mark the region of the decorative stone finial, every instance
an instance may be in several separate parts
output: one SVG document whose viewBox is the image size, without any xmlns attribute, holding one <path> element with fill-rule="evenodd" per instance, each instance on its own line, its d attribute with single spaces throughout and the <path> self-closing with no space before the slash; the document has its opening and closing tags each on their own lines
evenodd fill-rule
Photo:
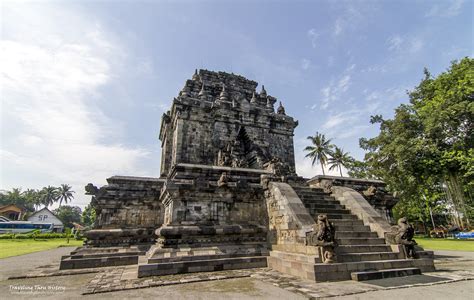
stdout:
<svg viewBox="0 0 474 300">
<path fill-rule="evenodd" d="M 227 101 L 228 99 L 228 94 L 226 90 L 225 89 L 225 84 L 223 84 L 222 90 L 219 97 L 219 100 Z"/>
<path fill-rule="evenodd" d="M 198 95 L 200 99 L 207 100 L 207 92 L 205 90 L 205 86 L 203 81 L 201 89 Z"/>
<path fill-rule="evenodd" d="M 270 99 L 271 98 L 267 98 L 267 100 L 266 107 L 270 109 L 272 109 L 273 112 L 273 105 Z"/>
<path fill-rule="evenodd" d="M 267 93 L 264 87 L 264 85 L 262 85 L 262 89 L 260 93 L 260 96 L 265 98 L 266 96 L 267 98 Z"/>
<path fill-rule="evenodd" d="M 257 102 L 257 98 L 255 92 L 253 92 L 252 97 L 250 103 L 256 103 Z"/>
<path fill-rule="evenodd" d="M 277 114 L 284 115 L 286 115 L 285 110 L 285 109 L 282 105 L 281 101 L 280 100 L 279 107 L 277 109 Z"/>
<path fill-rule="evenodd" d="M 198 72 L 196 68 L 193 77 L 192 75 L 192 80 L 198 81 L 200 78 L 198 74 Z"/>
</svg>

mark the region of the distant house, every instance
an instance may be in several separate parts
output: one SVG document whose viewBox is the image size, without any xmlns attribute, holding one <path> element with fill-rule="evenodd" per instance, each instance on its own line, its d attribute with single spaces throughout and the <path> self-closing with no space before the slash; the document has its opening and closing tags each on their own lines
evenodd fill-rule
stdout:
<svg viewBox="0 0 474 300">
<path fill-rule="evenodd" d="M 53 225 L 53 231 L 56 232 L 62 232 L 64 228 L 64 226 L 63 222 L 52 213 L 47 207 L 44 208 L 34 213 L 29 217 L 28 216 L 28 221 L 30 221 L 36 223 L 52 223 Z"/>
<path fill-rule="evenodd" d="M 21 218 L 25 212 L 25 210 L 13 204 L 8 204 L 10 205 L 1 206 L 0 209 L 0 215 L 9 219 L 10 220 L 14 221 L 17 220 L 21 220 Z"/>
</svg>

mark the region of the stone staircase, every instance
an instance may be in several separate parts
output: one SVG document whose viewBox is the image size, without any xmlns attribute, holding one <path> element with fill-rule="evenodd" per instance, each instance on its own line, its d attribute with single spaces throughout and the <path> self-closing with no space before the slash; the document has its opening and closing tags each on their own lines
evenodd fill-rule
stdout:
<svg viewBox="0 0 474 300">
<path fill-rule="evenodd" d="M 138 277 L 156 276 L 198 272 L 207 272 L 228 270 L 267 267 L 266 257 L 268 256 L 268 249 L 259 244 L 248 245 L 240 245 L 214 246 L 195 248 L 157 249 L 150 255 L 139 263 L 138 270 Z"/>
<path fill-rule="evenodd" d="M 333 197 L 326 193 L 322 189 L 312 188 L 302 185 L 292 186 L 312 217 L 316 218 L 320 214 L 326 214 L 329 220 L 335 225 L 337 246 L 336 251 L 336 263 L 326 264 L 315 261 L 314 268 L 316 281 L 343 280 L 366 280 L 419 274 L 423 271 L 434 271 L 432 260 L 427 258 L 413 259 L 405 259 L 403 252 L 393 252 L 391 246 L 386 244 L 384 238 L 378 237 L 376 232 L 372 232 L 369 227 L 364 225 L 363 221 L 359 219 L 343 206 Z"/>
</svg>

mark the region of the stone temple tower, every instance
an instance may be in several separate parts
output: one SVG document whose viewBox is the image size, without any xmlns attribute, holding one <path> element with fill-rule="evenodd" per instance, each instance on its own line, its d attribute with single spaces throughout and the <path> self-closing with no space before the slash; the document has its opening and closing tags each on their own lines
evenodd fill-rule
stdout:
<svg viewBox="0 0 474 300">
<path fill-rule="evenodd" d="M 298 123 L 292 117 L 285 115 L 284 108 L 274 112 L 275 97 L 268 95 L 263 85 L 260 92 L 256 91 L 257 83 L 238 75 L 202 70 L 195 72 L 193 77 L 187 81 L 177 97 L 173 100 L 171 108 L 162 118 L 160 133 L 160 138 L 162 145 L 161 176 L 166 178 L 174 165 L 182 163 L 215 166 L 224 166 L 257 169 L 263 169 L 264 164 L 274 158 L 278 159 L 287 166 L 294 173 L 295 168 L 293 138 L 293 132 Z"/>
</svg>

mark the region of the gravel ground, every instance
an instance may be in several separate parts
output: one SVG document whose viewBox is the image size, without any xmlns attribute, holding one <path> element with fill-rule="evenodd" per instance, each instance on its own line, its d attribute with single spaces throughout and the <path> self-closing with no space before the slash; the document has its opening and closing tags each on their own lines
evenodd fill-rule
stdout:
<svg viewBox="0 0 474 300">
<path fill-rule="evenodd" d="M 191 283 L 89 295 L 80 295 L 86 291 L 86 287 L 97 274 L 88 274 L 7 280 L 11 276 L 18 276 L 37 270 L 42 266 L 46 265 L 50 268 L 59 264 L 59 258 L 74 249 L 69 247 L 56 249 L 9 258 L 0 259 L 0 298 L 5 299 L 99 299 L 154 299 L 158 298 L 173 299 L 203 299 L 207 300 L 220 299 L 305 299 L 304 295 L 280 287 L 277 283 L 260 278 L 250 277 Z M 460 280 L 464 278 L 473 278 L 474 270 L 474 252 L 444 251 L 436 251 L 435 265 L 439 271 L 418 276 L 371 281 L 360 283 L 351 281 L 317 284 L 319 291 L 327 289 L 326 292 L 349 291 L 360 288 L 361 293 L 345 296 L 336 296 L 328 299 L 417 299 L 426 298 L 431 300 L 442 299 L 454 300 L 459 299 L 474 299 L 474 280 Z M 440 277 L 446 277 L 461 279 L 455 282 L 436 284 Z M 418 283 L 427 283 L 431 285 L 397 288 L 397 286 L 411 282 Z M 323 299 L 327 299 L 322 296 L 329 293 L 320 293 Z"/>
</svg>

